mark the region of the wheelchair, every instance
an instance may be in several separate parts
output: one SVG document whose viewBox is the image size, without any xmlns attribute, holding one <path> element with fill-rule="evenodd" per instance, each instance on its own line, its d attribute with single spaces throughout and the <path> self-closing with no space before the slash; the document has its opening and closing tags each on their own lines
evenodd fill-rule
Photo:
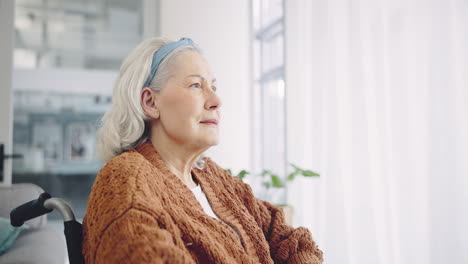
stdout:
<svg viewBox="0 0 468 264">
<path fill-rule="evenodd" d="M 10 212 L 10 221 L 12 226 L 18 227 L 23 225 L 25 221 L 44 215 L 56 210 L 62 215 L 64 222 L 64 230 L 70 264 L 84 264 L 84 258 L 82 254 L 82 239 L 83 241 L 82 224 L 75 220 L 74 214 L 71 208 L 63 199 L 50 197 L 52 196 L 47 193 L 43 193 L 35 200 L 33 200 L 17 207 Z"/>
</svg>

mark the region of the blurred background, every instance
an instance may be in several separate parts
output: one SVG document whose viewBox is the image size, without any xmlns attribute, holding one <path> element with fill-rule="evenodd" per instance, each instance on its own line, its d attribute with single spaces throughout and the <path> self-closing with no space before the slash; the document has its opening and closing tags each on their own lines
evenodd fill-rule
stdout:
<svg viewBox="0 0 468 264">
<path fill-rule="evenodd" d="M 84 216 L 87 199 L 96 175 L 104 164 L 96 159 L 95 136 L 98 120 L 110 106 L 112 90 L 121 62 L 136 45 L 148 37 L 163 36 L 171 38 L 190 37 L 201 47 L 219 82 L 218 92 L 223 100 L 220 144 L 209 150 L 208 155 L 235 175 L 243 169 L 251 173 L 244 178 L 259 197 L 285 207 L 290 215 L 292 225 L 309 227 L 328 264 L 468 263 L 468 96 L 468 0 L 210 0 L 15 0 L 0 0 L 0 141 L 6 154 L 21 154 L 22 158 L 5 159 L 0 178 L 0 185 L 7 186 L 17 183 L 35 183 L 52 194 L 70 202 L 79 221 Z M 60 215 L 49 215 L 50 224 L 59 223 Z M 286 180 L 292 172 L 302 172 L 291 181 Z"/>
</svg>

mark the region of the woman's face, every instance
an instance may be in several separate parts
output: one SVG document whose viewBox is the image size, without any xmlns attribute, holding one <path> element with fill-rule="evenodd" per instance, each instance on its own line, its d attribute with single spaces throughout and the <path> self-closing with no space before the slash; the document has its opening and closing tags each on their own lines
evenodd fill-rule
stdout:
<svg viewBox="0 0 468 264">
<path fill-rule="evenodd" d="M 219 138 L 219 131 L 220 111 L 221 101 L 219 97 L 216 93 L 216 81 L 205 59 L 198 52 L 185 52 L 176 57 L 172 66 L 172 73 L 168 80 L 156 95 L 156 104 L 159 111 L 158 128 L 159 133 L 165 133 L 171 140 L 190 148 L 197 149 L 205 149 L 218 144 Z"/>
</svg>

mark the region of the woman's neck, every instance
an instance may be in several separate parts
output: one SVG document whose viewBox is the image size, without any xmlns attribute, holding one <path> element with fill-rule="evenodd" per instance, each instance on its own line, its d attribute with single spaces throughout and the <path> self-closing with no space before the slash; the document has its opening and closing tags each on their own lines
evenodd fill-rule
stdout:
<svg viewBox="0 0 468 264">
<path fill-rule="evenodd" d="M 192 168 L 198 158 L 202 153 L 191 152 L 178 145 L 174 144 L 169 144 L 163 140 L 151 140 L 151 143 L 160 155 L 165 164 L 168 169 L 186 184 L 189 188 L 193 188 L 197 186 L 197 184 L 194 180 L 191 173 Z"/>
</svg>

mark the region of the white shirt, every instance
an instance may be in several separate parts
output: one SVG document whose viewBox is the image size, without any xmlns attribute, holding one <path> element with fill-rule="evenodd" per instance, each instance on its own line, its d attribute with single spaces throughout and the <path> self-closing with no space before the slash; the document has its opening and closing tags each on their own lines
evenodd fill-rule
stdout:
<svg viewBox="0 0 468 264">
<path fill-rule="evenodd" d="M 206 214 L 218 220 L 223 221 L 219 219 L 213 211 L 210 204 L 200 186 L 200 184 L 195 187 L 191 189 L 194 195 L 201 205 Z M 235 233 L 239 238 L 240 239 L 239 235 L 236 230 L 226 223 Z"/>
<path fill-rule="evenodd" d="M 207 214 L 212 217 L 217 219 L 220 220 L 215 214 L 212 209 L 206 197 L 201 188 L 200 184 L 190 190 L 194 193 L 194 194 L 197 200 L 198 200 L 206 214 Z"/>
</svg>

